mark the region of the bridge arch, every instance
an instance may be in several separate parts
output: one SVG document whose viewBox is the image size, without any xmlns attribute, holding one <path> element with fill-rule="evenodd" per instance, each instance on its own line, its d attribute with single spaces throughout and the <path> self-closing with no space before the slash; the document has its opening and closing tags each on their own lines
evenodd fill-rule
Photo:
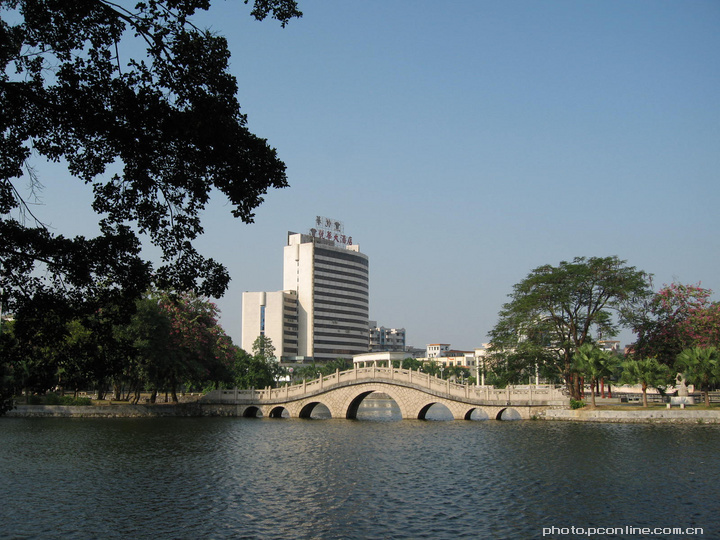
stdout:
<svg viewBox="0 0 720 540">
<path fill-rule="evenodd" d="M 478 407 L 473 407 L 468 409 L 465 413 L 464 418 L 466 420 L 478 421 L 479 420 L 489 420 L 490 416 L 488 415 L 487 411 L 482 408 Z"/>
<path fill-rule="evenodd" d="M 269 419 L 270 418 L 283 418 L 283 413 L 288 412 L 289 415 L 289 411 L 283 406 L 277 406 L 272 408 L 268 414 Z"/>
<path fill-rule="evenodd" d="M 242 417 L 247 418 L 255 418 L 262 417 L 262 410 L 257 406 L 252 406 L 252 405 L 245 408 L 242 414 Z"/>
<path fill-rule="evenodd" d="M 514 408 L 510 407 L 504 407 L 499 410 L 494 418 L 499 421 L 505 421 L 520 420 L 523 418 L 520 412 Z"/>
<path fill-rule="evenodd" d="M 377 386 L 373 385 L 368 388 L 367 385 L 359 391 L 356 390 L 348 395 L 349 396 L 340 407 L 340 416 L 349 419 L 357 419 L 357 415 L 359 407 L 363 400 L 375 392 L 384 394 L 396 404 L 400 410 L 401 418 L 405 418 L 406 405 L 400 396 L 389 385 Z"/>
<path fill-rule="evenodd" d="M 423 406 L 418 413 L 417 418 L 417 419 L 421 420 L 425 420 L 426 419 L 426 415 L 428 411 L 436 402 L 432 402 Z"/>
<path fill-rule="evenodd" d="M 331 419 L 332 418 L 336 417 L 336 413 L 334 413 L 332 408 L 321 401 L 317 400 L 313 400 L 304 404 L 301 408 L 298 414 L 298 418 L 310 419 L 313 413 L 317 406 L 321 405 L 329 410 Z"/>
<path fill-rule="evenodd" d="M 356 419 L 359 407 L 363 400 L 374 392 L 373 390 L 362 392 L 355 397 L 350 403 L 346 410 L 345 418 L 350 419 Z"/>
</svg>

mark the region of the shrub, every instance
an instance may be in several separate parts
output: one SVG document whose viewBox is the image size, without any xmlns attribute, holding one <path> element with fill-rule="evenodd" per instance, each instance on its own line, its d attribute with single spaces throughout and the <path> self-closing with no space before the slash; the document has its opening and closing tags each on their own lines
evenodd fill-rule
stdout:
<svg viewBox="0 0 720 540">
<path fill-rule="evenodd" d="M 53 405 L 76 406 L 88 406 L 92 404 L 90 398 L 82 397 L 75 398 L 72 396 L 61 396 L 51 393 L 44 396 L 37 396 L 33 395 L 28 397 L 28 403 L 34 405 Z"/>
<path fill-rule="evenodd" d="M 43 404 L 48 405 L 62 405 L 61 401 L 62 401 L 61 397 L 56 394 L 47 394 L 42 401 Z"/>
<path fill-rule="evenodd" d="M 570 401 L 570 405 L 571 409 L 577 409 L 585 407 L 586 403 L 582 400 L 578 400 L 572 399 Z"/>
</svg>

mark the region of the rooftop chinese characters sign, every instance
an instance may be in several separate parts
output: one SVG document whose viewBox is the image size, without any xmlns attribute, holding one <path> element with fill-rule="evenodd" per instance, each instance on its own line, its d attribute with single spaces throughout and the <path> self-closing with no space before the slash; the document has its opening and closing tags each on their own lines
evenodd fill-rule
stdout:
<svg viewBox="0 0 720 540">
<path fill-rule="evenodd" d="M 348 245 L 348 246 L 353 244 L 351 236 L 344 235 L 344 226 L 342 222 L 321 216 L 316 216 L 315 223 L 315 227 L 310 229 L 310 234 L 314 237 L 332 241 L 338 244 Z"/>
</svg>

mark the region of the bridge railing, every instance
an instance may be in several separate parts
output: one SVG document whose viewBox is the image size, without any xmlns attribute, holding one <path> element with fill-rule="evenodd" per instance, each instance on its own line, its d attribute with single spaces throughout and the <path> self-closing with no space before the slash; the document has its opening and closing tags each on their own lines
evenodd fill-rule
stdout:
<svg viewBox="0 0 720 540">
<path fill-rule="evenodd" d="M 241 390 L 216 390 L 205 395 L 203 401 L 236 403 L 242 401 L 282 401 L 319 393 L 334 387 L 362 381 L 383 381 L 419 387 L 435 394 L 452 397 L 502 403 L 522 401 L 530 402 L 537 401 L 557 401 L 567 399 L 562 390 L 551 387 L 525 386 L 510 386 L 504 389 L 498 389 L 491 386 L 478 386 L 466 384 L 459 384 L 419 371 L 404 369 L 371 366 L 334 373 L 317 379 L 296 384 L 273 388 Z"/>
</svg>

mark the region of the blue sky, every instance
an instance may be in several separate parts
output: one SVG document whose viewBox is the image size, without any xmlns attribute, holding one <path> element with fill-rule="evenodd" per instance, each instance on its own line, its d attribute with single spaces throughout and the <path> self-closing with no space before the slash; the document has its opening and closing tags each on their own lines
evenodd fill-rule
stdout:
<svg viewBox="0 0 720 540">
<path fill-rule="evenodd" d="M 282 251 L 287 231 L 307 232 L 317 214 L 338 219 L 371 261 L 371 318 L 386 326 L 406 328 L 410 345 L 444 342 L 466 350 L 483 344 L 513 286 L 538 266 L 582 256 L 616 256 L 654 275 L 657 286 L 676 280 L 720 291 L 720 1 L 558 1 L 300 0 L 304 17 L 283 28 L 274 21 L 255 22 L 242 2 L 220 2 L 195 22 L 228 37 L 232 54 L 231 65 L 240 85 L 239 99 L 252 132 L 269 140 L 286 163 L 290 188 L 269 193 L 251 226 L 232 219 L 223 200 L 214 200 L 205 214 L 206 234 L 199 243 L 203 252 L 225 262 L 232 276 L 231 288 L 220 302 L 224 329 L 239 343 L 242 292 L 282 288 Z M 85 227 L 82 209 L 89 196 L 78 183 L 47 181 L 46 203 L 56 199 L 74 211 L 55 217 L 59 229 Z M 625 344 L 633 337 L 626 331 L 620 337 Z"/>
</svg>

